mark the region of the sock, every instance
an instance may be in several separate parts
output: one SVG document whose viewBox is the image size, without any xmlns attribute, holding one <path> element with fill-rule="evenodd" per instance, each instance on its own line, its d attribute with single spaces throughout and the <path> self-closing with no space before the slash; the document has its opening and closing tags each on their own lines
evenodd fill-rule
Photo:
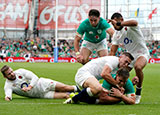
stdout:
<svg viewBox="0 0 160 115">
<path fill-rule="evenodd" d="M 90 88 L 88 87 L 86 90 L 89 96 L 92 97 L 93 95 L 93 93 L 92 93 Z"/>
<path fill-rule="evenodd" d="M 74 89 L 74 92 L 77 92 L 77 86 L 73 85 Z"/>
<path fill-rule="evenodd" d="M 142 88 L 136 87 L 136 95 L 141 95 L 141 92 Z"/>
<path fill-rule="evenodd" d="M 79 94 L 74 96 L 72 99 L 76 104 L 78 101 L 83 102 L 89 103 L 90 104 L 95 103 L 96 99 L 95 97 L 90 97 L 88 93 L 87 92 L 87 88 L 83 89 L 80 93 L 79 91 Z"/>
</svg>

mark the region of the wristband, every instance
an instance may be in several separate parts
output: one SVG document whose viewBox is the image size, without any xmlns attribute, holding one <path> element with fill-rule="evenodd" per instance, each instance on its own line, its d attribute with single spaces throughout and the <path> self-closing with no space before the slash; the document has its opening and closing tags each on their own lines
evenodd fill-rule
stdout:
<svg viewBox="0 0 160 115">
<path fill-rule="evenodd" d="M 76 55 L 79 55 L 80 53 L 81 52 L 76 52 Z"/>
<path fill-rule="evenodd" d="M 121 22 L 117 22 L 116 24 L 117 26 L 121 26 Z"/>
</svg>

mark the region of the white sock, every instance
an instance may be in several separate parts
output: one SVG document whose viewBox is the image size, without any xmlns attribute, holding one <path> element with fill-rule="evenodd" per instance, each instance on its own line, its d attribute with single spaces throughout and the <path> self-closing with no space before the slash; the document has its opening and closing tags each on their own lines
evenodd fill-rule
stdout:
<svg viewBox="0 0 160 115">
<path fill-rule="evenodd" d="M 90 88 L 88 87 L 86 90 L 89 96 L 93 96 L 93 93 L 92 93 Z"/>
<path fill-rule="evenodd" d="M 75 93 L 77 91 L 77 87 L 74 85 L 73 84 L 74 90 Z"/>
</svg>

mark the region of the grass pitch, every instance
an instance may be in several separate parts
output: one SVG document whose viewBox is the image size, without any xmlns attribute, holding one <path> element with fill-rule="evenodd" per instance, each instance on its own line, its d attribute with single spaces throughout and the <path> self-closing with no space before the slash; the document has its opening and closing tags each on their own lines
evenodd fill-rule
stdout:
<svg viewBox="0 0 160 115">
<path fill-rule="evenodd" d="M 4 91 L 3 89 L 5 80 L 2 76 L 2 74 L 0 74 L 1 75 L 0 82 L 0 115 L 38 115 L 91 115 L 145 115 L 159 115 L 160 113 L 160 80 L 159 70 L 160 68 L 160 64 L 148 64 L 146 68 L 145 66 L 144 73 L 144 78 L 141 103 L 137 105 L 126 105 L 122 103 L 115 105 L 96 105 L 80 104 L 82 105 L 76 104 L 70 104 L 66 105 L 62 104 L 64 100 L 65 99 L 40 99 L 28 98 L 15 95 L 13 95 L 13 100 L 10 102 L 6 102 L 4 99 Z M 74 76 L 77 70 L 77 69 L 81 67 L 81 65 L 77 63 L 71 64 L 73 63 L 0 63 L 0 68 L 4 65 L 6 64 L 12 67 L 14 70 L 20 68 L 24 68 L 33 71 L 39 77 L 43 77 L 48 78 L 68 84 L 72 85 L 75 84 L 74 80 Z M 134 75 L 135 77 L 135 72 L 131 70 L 131 75 L 130 80 Z"/>
</svg>

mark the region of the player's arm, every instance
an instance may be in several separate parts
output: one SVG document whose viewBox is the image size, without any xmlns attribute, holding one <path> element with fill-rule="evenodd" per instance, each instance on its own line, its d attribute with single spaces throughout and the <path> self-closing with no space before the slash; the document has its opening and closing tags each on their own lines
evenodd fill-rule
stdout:
<svg viewBox="0 0 160 115">
<path fill-rule="evenodd" d="M 110 67 L 107 65 L 105 65 L 101 73 L 102 78 L 105 80 L 110 84 L 114 86 L 117 86 L 117 82 L 116 81 L 111 75 L 111 71 L 112 71 Z"/>
<path fill-rule="evenodd" d="M 112 37 L 114 33 L 114 30 L 111 28 L 109 28 L 109 30 L 108 28 L 106 32 Z"/>
<path fill-rule="evenodd" d="M 137 26 L 138 24 L 139 23 L 135 20 L 130 20 L 126 21 L 122 21 L 120 25 L 123 26 Z"/>
<path fill-rule="evenodd" d="M 74 41 L 74 45 L 75 51 L 76 53 L 79 52 L 79 48 L 80 50 L 79 45 L 81 38 L 80 36 L 77 31 Z"/>
<path fill-rule="evenodd" d="M 102 104 L 115 104 L 120 102 L 122 100 L 116 97 L 113 97 L 108 95 L 109 93 L 109 91 L 105 89 L 105 92 L 104 90 L 100 93 L 99 98 L 99 103 Z"/>
<path fill-rule="evenodd" d="M 111 50 L 109 54 L 111 56 L 115 56 L 116 52 L 118 48 L 118 45 L 112 45 L 111 48 Z"/>
<path fill-rule="evenodd" d="M 111 96 L 119 98 L 126 104 L 133 105 L 131 104 L 135 104 L 135 96 L 132 96 L 128 97 L 122 93 L 119 89 L 115 88 L 112 88 L 110 94 Z"/>
<path fill-rule="evenodd" d="M 12 99 L 12 90 L 11 85 L 6 83 L 4 87 L 5 97 L 6 102 L 7 101 L 11 101 Z"/>
<path fill-rule="evenodd" d="M 108 21 L 110 24 L 110 21 L 113 25 L 118 26 L 137 26 L 138 24 L 139 23 L 135 20 L 130 20 L 118 22 L 117 21 L 113 19 L 109 19 Z"/>
<path fill-rule="evenodd" d="M 28 91 L 32 89 L 37 83 L 39 79 L 37 76 L 38 75 L 36 75 L 32 72 L 28 70 L 22 69 L 21 70 L 21 71 L 26 79 L 30 79 L 31 81 L 29 86 L 27 87 L 23 87 L 22 90 L 24 91 Z"/>
</svg>

